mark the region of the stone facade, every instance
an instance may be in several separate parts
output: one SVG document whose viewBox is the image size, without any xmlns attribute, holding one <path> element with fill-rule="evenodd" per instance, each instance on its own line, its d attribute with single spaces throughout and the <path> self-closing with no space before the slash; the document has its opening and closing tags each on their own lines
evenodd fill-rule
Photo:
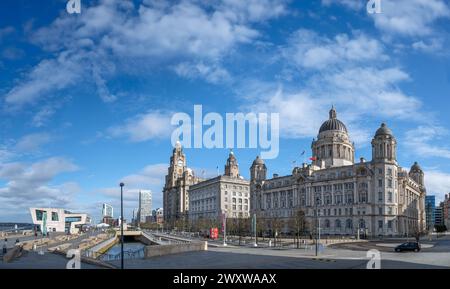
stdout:
<svg viewBox="0 0 450 289">
<path fill-rule="evenodd" d="M 355 146 L 351 142 L 345 125 L 337 119 L 336 109 L 332 108 L 328 120 L 321 126 L 317 139 L 312 141 L 312 164 L 305 164 L 301 167 L 294 168 L 291 175 L 266 179 L 267 169 L 263 160 L 257 157 L 250 169 L 251 212 L 269 223 L 275 218 L 284 221 L 284 231 L 289 231 L 288 222 L 298 210 L 304 211 L 308 224 L 320 224 L 321 233 L 327 235 L 351 235 L 364 234 L 370 236 L 387 236 L 412 235 L 425 230 L 425 200 L 424 173 L 416 162 L 408 172 L 397 164 L 397 141 L 391 130 L 384 124 L 377 130 L 372 140 L 372 161 L 366 161 L 362 158 L 355 164 L 354 159 Z"/>
<path fill-rule="evenodd" d="M 225 174 L 190 186 L 189 191 L 189 218 L 190 222 L 195 222 L 201 218 L 220 221 L 223 214 L 226 213 L 227 218 L 245 218 L 249 217 L 250 203 L 250 190 L 249 181 L 244 179 L 240 176 L 237 161 L 233 153 L 231 151 L 225 167 Z"/>
<path fill-rule="evenodd" d="M 189 209 L 189 187 L 203 180 L 195 176 L 193 170 L 187 167 L 186 158 L 181 145 L 178 141 L 170 159 L 170 165 L 165 180 L 165 185 L 163 189 L 163 200 L 164 222 L 169 225 L 174 225 L 174 222 L 178 220 L 187 220 L 187 213 Z"/>
</svg>

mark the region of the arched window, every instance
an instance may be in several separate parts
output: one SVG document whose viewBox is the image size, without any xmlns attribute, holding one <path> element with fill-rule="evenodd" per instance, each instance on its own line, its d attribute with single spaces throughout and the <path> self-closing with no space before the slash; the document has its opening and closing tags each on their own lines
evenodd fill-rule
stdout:
<svg viewBox="0 0 450 289">
<path fill-rule="evenodd" d="M 340 229 L 341 229 L 341 222 L 338 218 L 336 221 L 335 219 L 335 228 Z"/>
<path fill-rule="evenodd" d="M 347 219 L 346 222 L 346 228 L 348 229 L 352 229 L 353 228 L 353 224 L 351 219 Z"/>
<path fill-rule="evenodd" d="M 325 203 L 326 205 L 330 205 L 332 202 L 332 198 L 331 194 L 325 194 L 324 200 L 325 198 Z"/>
<path fill-rule="evenodd" d="M 362 203 L 367 203 L 368 199 L 368 193 L 364 191 L 363 192 L 359 192 L 358 196 L 359 198 L 359 202 Z"/>
<path fill-rule="evenodd" d="M 325 222 L 325 228 L 330 228 L 330 220 L 326 219 Z"/>
<path fill-rule="evenodd" d="M 365 227 L 365 220 L 364 219 L 360 219 L 359 222 L 359 227 L 362 229 L 366 228 Z"/>
</svg>

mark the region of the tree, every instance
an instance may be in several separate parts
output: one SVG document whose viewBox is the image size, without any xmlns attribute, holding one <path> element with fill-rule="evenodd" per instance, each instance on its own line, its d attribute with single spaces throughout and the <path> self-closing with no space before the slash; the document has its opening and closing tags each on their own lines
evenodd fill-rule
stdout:
<svg viewBox="0 0 450 289">
<path fill-rule="evenodd" d="M 274 246 L 276 246 L 278 234 L 280 233 L 284 225 L 284 221 L 282 219 L 275 217 L 271 219 L 270 224 L 271 227 L 273 231 L 274 241 Z"/>
<path fill-rule="evenodd" d="M 293 229 L 295 233 L 294 238 L 294 242 L 296 243 L 296 247 L 299 248 L 299 241 L 300 233 L 304 233 L 306 226 L 306 222 L 305 213 L 303 210 L 299 209 L 297 210 L 296 210 L 293 216 L 289 221 L 289 227 Z"/>
<path fill-rule="evenodd" d="M 265 225 L 266 223 L 264 219 L 259 215 L 257 215 L 256 218 L 256 242 L 258 242 L 258 236 L 262 236 L 264 242 L 264 237 Z"/>
</svg>

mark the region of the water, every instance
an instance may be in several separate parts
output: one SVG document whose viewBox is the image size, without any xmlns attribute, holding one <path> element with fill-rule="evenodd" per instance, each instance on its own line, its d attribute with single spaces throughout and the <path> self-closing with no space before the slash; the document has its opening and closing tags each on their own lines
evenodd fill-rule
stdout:
<svg viewBox="0 0 450 289">
<path fill-rule="evenodd" d="M 128 242 L 124 243 L 124 259 L 132 259 L 143 258 L 144 256 L 144 249 L 145 245 L 143 243 L 137 242 Z M 119 243 L 109 249 L 105 254 L 100 257 L 101 260 L 107 261 L 116 260 L 120 259 L 121 248 L 121 244 Z"/>
<path fill-rule="evenodd" d="M 0 231 L 8 231 L 15 230 L 15 225 L 17 225 L 17 229 L 20 230 L 33 230 L 34 228 L 34 224 L 26 223 L 0 223 Z"/>
</svg>

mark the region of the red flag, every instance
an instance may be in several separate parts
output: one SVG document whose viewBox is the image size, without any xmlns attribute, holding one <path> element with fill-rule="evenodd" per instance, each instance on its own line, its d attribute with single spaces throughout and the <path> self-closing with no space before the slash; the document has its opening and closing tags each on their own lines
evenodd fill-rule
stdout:
<svg viewBox="0 0 450 289">
<path fill-rule="evenodd" d="M 310 157 L 309 160 L 316 161 L 317 159 L 317 157 L 313 156 L 314 157 Z"/>
</svg>

